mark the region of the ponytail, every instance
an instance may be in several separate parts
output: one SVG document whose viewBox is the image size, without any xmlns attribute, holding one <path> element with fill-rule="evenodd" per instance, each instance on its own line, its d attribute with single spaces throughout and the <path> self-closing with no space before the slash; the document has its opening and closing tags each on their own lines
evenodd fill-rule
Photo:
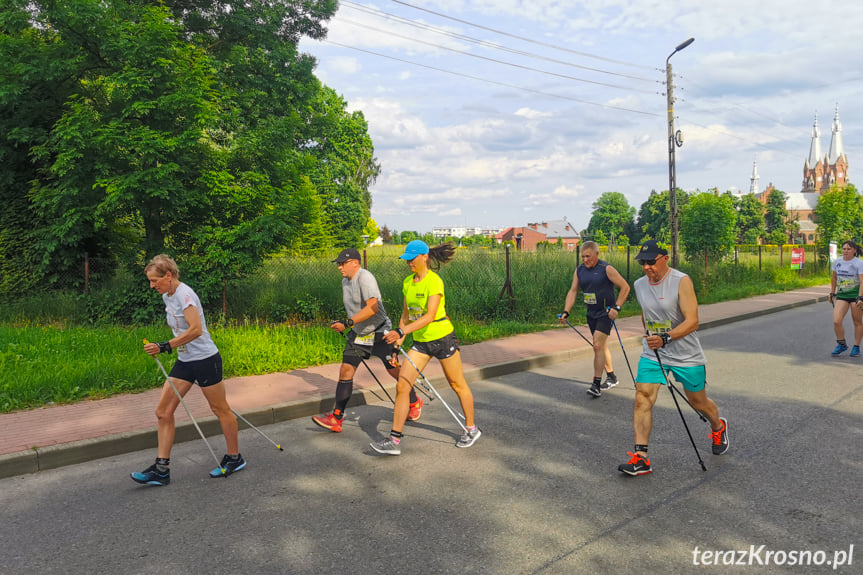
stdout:
<svg viewBox="0 0 863 575">
<path fill-rule="evenodd" d="M 429 259 L 434 263 L 428 267 L 438 270 L 442 264 L 447 263 L 453 259 L 455 254 L 456 249 L 451 242 L 446 242 L 432 248 L 429 248 Z"/>
</svg>

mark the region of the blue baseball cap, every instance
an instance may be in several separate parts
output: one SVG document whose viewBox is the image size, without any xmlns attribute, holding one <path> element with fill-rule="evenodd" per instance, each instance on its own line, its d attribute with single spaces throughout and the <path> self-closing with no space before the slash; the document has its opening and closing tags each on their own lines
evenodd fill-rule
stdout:
<svg viewBox="0 0 863 575">
<path fill-rule="evenodd" d="M 427 244 L 421 240 L 413 240 L 406 245 L 404 254 L 403 254 L 398 258 L 408 261 L 412 260 L 420 255 L 424 255 L 429 253 L 429 248 Z"/>
</svg>

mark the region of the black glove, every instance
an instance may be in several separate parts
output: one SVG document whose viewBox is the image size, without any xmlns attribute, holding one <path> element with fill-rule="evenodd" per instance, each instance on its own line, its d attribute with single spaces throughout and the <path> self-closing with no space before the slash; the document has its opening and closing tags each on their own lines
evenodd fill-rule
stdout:
<svg viewBox="0 0 863 575">
<path fill-rule="evenodd" d="M 396 368 L 400 367 L 399 358 L 400 349 L 397 345 L 393 345 L 391 351 L 385 356 L 388 362 L 392 367 Z"/>
<path fill-rule="evenodd" d="M 172 348 L 169 342 L 160 342 L 162 343 L 157 343 L 158 347 L 159 347 L 160 353 L 168 353 L 168 354 L 172 353 Z"/>
</svg>

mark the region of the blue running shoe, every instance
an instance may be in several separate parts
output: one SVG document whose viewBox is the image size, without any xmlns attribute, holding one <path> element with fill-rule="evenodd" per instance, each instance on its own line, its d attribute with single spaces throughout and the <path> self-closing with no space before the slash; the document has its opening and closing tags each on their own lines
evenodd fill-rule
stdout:
<svg viewBox="0 0 863 575">
<path fill-rule="evenodd" d="M 232 459 L 226 454 L 221 461 L 220 467 L 214 469 L 209 473 L 210 477 L 215 478 L 223 476 L 227 476 L 235 472 L 242 470 L 246 465 L 246 463 L 241 454 L 238 454 L 237 459 Z"/>
<path fill-rule="evenodd" d="M 848 346 L 847 345 L 843 343 L 839 343 L 833 351 L 832 354 L 834 356 L 838 356 L 847 350 L 848 350 Z"/>
<path fill-rule="evenodd" d="M 134 472 L 130 474 L 131 479 L 138 483 L 155 486 L 164 486 L 170 484 L 170 469 L 163 467 L 164 473 L 158 469 L 156 464 L 153 464 L 142 472 Z"/>
<path fill-rule="evenodd" d="M 860 356 L 861 352 L 860 351 L 860 346 L 856 345 L 854 345 L 851 350 L 850 357 L 856 357 Z"/>
</svg>

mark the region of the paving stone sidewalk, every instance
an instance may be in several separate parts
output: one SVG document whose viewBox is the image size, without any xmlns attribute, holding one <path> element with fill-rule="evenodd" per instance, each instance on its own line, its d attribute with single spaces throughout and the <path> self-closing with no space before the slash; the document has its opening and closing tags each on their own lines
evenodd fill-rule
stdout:
<svg viewBox="0 0 863 575">
<path fill-rule="evenodd" d="M 0 478 L 43 470 L 153 447 L 157 444 L 154 410 L 161 390 L 155 389 L 147 392 L 0 415 Z M 331 409 L 340 364 L 322 366 L 266 375 L 226 379 L 229 403 L 256 426 L 322 413 Z M 591 353 L 591 349 L 585 341 L 566 327 L 463 346 L 462 354 L 466 377 L 470 382 L 573 359 L 576 355 Z M 830 286 L 819 286 L 794 291 L 700 306 L 700 330 L 826 300 Z M 355 392 L 350 405 L 388 401 L 368 371 L 361 367 L 355 377 Z M 201 393 L 193 392 L 186 397 L 187 405 L 207 435 L 220 434 L 220 428 Z M 624 343 L 631 348 L 641 336 L 643 328 L 639 316 L 618 319 L 617 326 Z M 176 442 L 198 439 L 197 432 L 182 409 L 178 409 Z M 389 378 L 376 359 L 368 362 L 393 397 L 396 383 Z M 438 362 L 431 362 L 425 372 L 434 385 L 446 385 Z M 616 350 L 620 346 L 613 334 L 609 341 Z M 629 357 L 634 369 L 636 357 Z M 587 327 L 579 329 L 587 336 Z"/>
</svg>

